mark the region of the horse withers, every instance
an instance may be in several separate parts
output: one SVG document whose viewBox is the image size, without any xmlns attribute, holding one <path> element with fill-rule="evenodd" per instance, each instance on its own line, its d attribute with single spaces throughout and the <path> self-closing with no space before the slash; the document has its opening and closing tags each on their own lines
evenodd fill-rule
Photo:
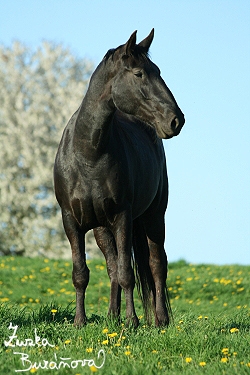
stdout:
<svg viewBox="0 0 250 375">
<path fill-rule="evenodd" d="M 165 231 L 164 216 L 167 207 L 168 195 L 168 182 L 165 157 L 162 140 L 178 135 L 185 122 L 183 114 L 170 91 L 161 77 L 159 68 L 148 58 L 148 51 L 153 39 L 154 29 L 144 40 L 137 44 L 135 31 L 126 43 L 115 49 L 109 50 L 92 75 L 87 92 L 79 108 L 70 119 L 64 131 L 56 157 L 54 169 L 54 181 L 56 197 L 61 208 L 64 228 L 71 246 L 73 266 L 72 277 L 76 293 L 76 311 L 74 323 L 78 326 L 86 323 L 85 302 L 85 293 L 89 280 L 89 270 L 86 264 L 85 247 L 85 235 L 90 229 L 94 229 L 94 234 L 98 245 L 105 256 L 111 287 L 109 309 L 108 315 L 119 318 L 122 288 L 125 294 L 127 323 L 138 327 L 138 319 L 134 307 L 133 292 L 136 278 L 147 318 L 149 318 L 153 309 L 156 326 L 168 325 L 171 311 L 166 287 L 167 269 L 167 258 L 164 248 Z M 132 257 L 135 264 L 135 271 L 132 266 Z"/>
</svg>

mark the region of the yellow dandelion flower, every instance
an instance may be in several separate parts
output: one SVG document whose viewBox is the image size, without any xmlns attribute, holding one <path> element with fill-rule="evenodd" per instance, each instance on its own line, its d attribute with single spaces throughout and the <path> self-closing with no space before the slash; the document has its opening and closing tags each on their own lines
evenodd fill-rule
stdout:
<svg viewBox="0 0 250 375">
<path fill-rule="evenodd" d="M 108 331 L 108 329 L 106 328 L 104 329 L 103 329 L 102 333 L 106 334 Z"/>
<path fill-rule="evenodd" d="M 198 315 L 198 320 L 200 320 L 204 317 L 201 315 L 199 317 Z"/>
<path fill-rule="evenodd" d="M 70 343 L 72 341 L 68 339 L 66 340 L 65 341 L 64 343 L 66 344 L 66 345 Z"/>
<path fill-rule="evenodd" d="M 104 340 L 102 343 L 103 345 L 107 345 L 108 344 L 108 340 Z"/>
<path fill-rule="evenodd" d="M 57 309 L 52 309 L 51 311 L 54 315 L 57 311 Z"/>
<path fill-rule="evenodd" d="M 202 367 L 206 366 L 206 362 L 202 361 L 204 362 L 200 362 L 199 365 Z"/>
<path fill-rule="evenodd" d="M 156 350 L 152 350 L 153 355 L 154 354 L 157 354 L 159 352 Z"/>
<path fill-rule="evenodd" d="M 250 367 L 250 362 L 249 362 L 245 365 L 248 367 Z"/>
<path fill-rule="evenodd" d="M 117 335 L 117 334 L 118 333 L 114 332 L 107 335 L 111 338 L 118 336 Z"/>
<path fill-rule="evenodd" d="M 223 357 L 222 359 L 221 357 L 221 362 L 223 363 L 227 363 L 228 362 L 228 358 L 227 357 Z"/>
<path fill-rule="evenodd" d="M 92 365 L 92 366 L 89 367 L 91 372 L 97 372 L 98 371 L 96 367 Z"/>
<path fill-rule="evenodd" d="M 38 370 L 36 368 L 31 368 L 30 373 L 34 373 Z"/>
<path fill-rule="evenodd" d="M 127 356 L 131 355 L 131 351 L 125 351 L 124 355 L 125 354 Z"/>
<path fill-rule="evenodd" d="M 230 331 L 230 333 L 236 333 L 240 330 L 237 328 L 231 328 Z"/>
<path fill-rule="evenodd" d="M 228 348 L 224 348 L 220 351 L 225 355 L 227 355 L 229 353 L 229 349 Z"/>
<path fill-rule="evenodd" d="M 166 332 L 166 330 L 161 330 L 161 334 L 167 333 Z"/>
<path fill-rule="evenodd" d="M 192 358 L 190 357 L 186 357 L 185 360 L 186 363 L 191 363 L 192 362 Z"/>
<path fill-rule="evenodd" d="M 237 291 L 238 292 L 242 292 L 244 289 L 244 287 L 240 287 L 242 288 L 238 288 Z"/>
<path fill-rule="evenodd" d="M 88 353 L 92 353 L 93 349 L 94 348 L 86 348 L 86 352 Z"/>
</svg>

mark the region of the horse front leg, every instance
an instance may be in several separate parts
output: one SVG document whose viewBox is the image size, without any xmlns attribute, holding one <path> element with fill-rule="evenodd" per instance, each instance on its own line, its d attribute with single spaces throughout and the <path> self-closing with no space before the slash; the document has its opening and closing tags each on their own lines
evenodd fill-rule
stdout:
<svg viewBox="0 0 250 375">
<path fill-rule="evenodd" d="M 133 269 L 131 265 L 132 238 L 132 217 L 126 212 L 121 214 L 117 217 L 113 233 L 115 238 L 118 255 L 117 263 L 118 267 L 118 281 L 124 292 L 126 304 L 126 315 L 127 325 L 132 325 L 136 328 L 139 324 L 139 321 L 135 311 L 133 295 L 135 284 L 135 278 Z"/>
<path fill-rule="evenodd" d="M 117 263 L 118 258 L 117 255 L 117 251 L 114 237 L 108 228 L 103 227 L 99 227 L 94 229 L 94 235 L 98 246 L 104 255 L 106 262 L 107 266 L 107 270 L 110 280 L 111 287 L 110 294 L 110 300 L 109 305 L 108 316 L 112 318 L 119 318 L 120 314 L 121 300 L 121 288 L 118 282 Z"/>
<path fill-rule="evenodd" d="M 76 312 L 74 321 L 74 325 L 79 327 L 85 324 L 87 320 L 85 310 L 85 293 L 89 280 L 89 270 L 86 263 L 85 246 L 85 233 L 79 230 L 75 221 L 75 220 L 70 212 L 65 212 L 64 210 L 63 215 L 63 222 L 66 234 L 69 240 L 71 246 L 72 254 L 72 260 L 73 264 L 72 277 L 73 284 L 75 288 L 76 294 Z"/>
</svg>

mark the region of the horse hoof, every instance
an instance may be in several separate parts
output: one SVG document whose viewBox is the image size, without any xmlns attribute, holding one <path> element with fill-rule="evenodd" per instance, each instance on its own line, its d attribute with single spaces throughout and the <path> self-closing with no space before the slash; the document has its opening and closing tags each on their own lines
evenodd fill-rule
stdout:
<svg viewBox="0 0 250 375">
<path fill-rule="evenodd" d="M 79 328 L 83 327 L 82 326 L 86 325 L 87 320 L 86 317 L 78 317 L 76 316 L 74 320 L 74 327 Z"/>
<path fill-rule="evenodd" d="M 135 329 L 139 326 L 139 320 L 137 316 L 133 316 L 135 317 L 127 318 L 126 327 L 131 327 Z"/>
<path fill-rule="evenodd" d="M 119 314 L 115 313 L 109 312 L 107 316 L 108 319 L 112 322 L 114 322 L 118 324 L 121 323 L 121 319 Z"/>
<path fill-rule="evenodd" d="M 169 319 L 167 316 L 166 318 L 159 320 L 161 319 L 155 319 L 155 326 L 158 327 L 168 327 L 169 325 Z"/>
</svg>

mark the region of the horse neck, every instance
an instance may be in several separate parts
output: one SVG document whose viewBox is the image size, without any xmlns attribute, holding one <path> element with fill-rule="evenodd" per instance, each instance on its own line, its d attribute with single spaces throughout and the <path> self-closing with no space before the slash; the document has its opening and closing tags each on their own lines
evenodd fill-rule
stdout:
<svg viewBox="0 0 250 375">
<path fill-rule="evenodd" d="M 98 151 L 101 151 L 107 142 L 110 135 L 113 115 L 116 109 L 111 98 L 110 91 L 110 79 L 105 71 L 105 67 L 102 62 L 93 74 L 90 81 L 89 87 L 83 100 L 79 110 L 75 125 L 75 129 L 74 142 L 75 148 L 80 148 L 81 152 L 86 152 L 87 156 L 92 158 L 98 155 Z"/>
</svg>

